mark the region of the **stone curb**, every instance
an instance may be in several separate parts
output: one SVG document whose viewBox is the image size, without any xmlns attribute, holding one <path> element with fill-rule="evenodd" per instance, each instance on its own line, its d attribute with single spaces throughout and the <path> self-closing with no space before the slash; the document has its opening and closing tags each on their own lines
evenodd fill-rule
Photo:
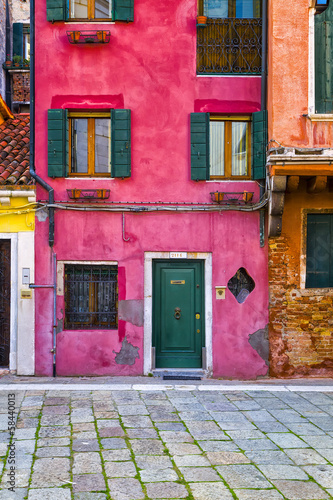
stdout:
<svg viewBox="0 0 333 500">
<path fill-rule="evenodd" d="M 71 383 L 66 384 L 60 383 L 14 383 L 8 384 L 0 383 L 0 391 L 18 390 L 46 390 L 69 391 L 122 391 L 126 390 L 147 391 L 168 391 L 172 390 L 181 391 L 226 391 L 230 392 L 237 391 L 257 391 L 280 392 L 333 392 L 333 385 L 277 385 L 243 384 L 231 385 L 217 384 L 211 385 L 191 384 L 187 385 L 171 384 L 166 385 L 162 384 L 99 384 L 79 383 L 75 384 Z"/>
</svg>

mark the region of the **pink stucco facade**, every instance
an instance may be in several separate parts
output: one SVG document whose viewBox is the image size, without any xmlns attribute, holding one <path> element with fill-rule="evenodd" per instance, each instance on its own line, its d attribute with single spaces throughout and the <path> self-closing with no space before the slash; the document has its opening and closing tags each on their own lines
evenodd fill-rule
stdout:
<svg viewBox="0 0 333 500">
<path fill-rule="evenodd" d="M 69 202 L 66 189 L 111 189 L 109 202 L 148 202 L 209 204 L 211 191 L 253 191 L 255 200 L 259 200 L 259 187 L 255 181 L 190 181 L 190 113 L 250 114 L 260 109 L 260 77 L 196 76 L 196 0 L 174 0 L 152 3 L 145 0 L 135 0 L 134 23 L 47 23 L 45 0 L 36 0 L 36 172 L 54 188 L 56 202 Z M 211 255 L 211 267 L 205 262 L 205 276 L 212 275 L 209 293 L 211 340 L 212 361 L 208 368 L 214 377 L 250 379 L 266 375 L 268 368 L 258 349 L 253 348 L 249 342 L 250 335 L 265 329 L 268 321 L 267 261 L 267 244 L 261 249 L 259 211 L 246 213 L 234 211 L 177 213 L 173 211 L 125 213 L 125 238 L 124 242 L 122 213 L 57 210 L 55 214 L 55 242 L 52 250 L 48 244 L 48 219 L 36 221 L 36 283 L 53 283 L 52 252 L 56 253 L 58 265 L 58 286 L 61 281 L 61 262 L 109 262 L 118 264 L 119 301 L 134 301 L 138 318 L 119 321 L 118 330 L 63 330 L 64 298 L 61 288 L 57 290 L 57 375 L 136 375 L 144 373 L 147 315 L 152 314 L 146 292 L 145 253 L 175 252 L 201 253 Z M 131 134 L 132 160 L 131 177 L 126 179 L 94 178 L 49 178 L 47 172 L 47 109 L 89 109 L 108 110 L 112 108 L 131 109 Z M 36 289 L 36 374 L 52 376 L 52 359 L 53 295 L 50 289 Z M 241 266 L 254 279 L 255 289 L 241 305 L 227 288 L 224 301 L 216 299 L 215 286 L 226 286 L 228 281 Z M 110 43 L 105 45 L 70 45 L 67 39 L 66 30 L 109 29 L 111 33 Z M 121 364 L 115 360 L 125 338 L 139 350 L 134 364 Z M 47 200 L 47 193 L 38 185 L 36 199 Z"/>
</svg>

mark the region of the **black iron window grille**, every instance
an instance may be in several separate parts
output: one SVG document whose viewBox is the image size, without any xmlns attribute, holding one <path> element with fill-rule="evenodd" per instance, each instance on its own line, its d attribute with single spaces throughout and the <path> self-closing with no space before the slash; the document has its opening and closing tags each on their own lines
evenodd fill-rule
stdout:
<svg viewBox="0 0 333 500">
<path fill-rule="evenodd" d="M 251 276 L 247 272 L 245 268 L 241 267 L 236 272 L 234 276 L 228 281 L 227 285 L 229 290 L 235 297 L 238 303 L 244 303 L 248 296 L 255 288 L 255 283 Z"/>
<path fill-rule="evenodd" d="M 260 74 L 262 67 L 262 18 L 226 18 L 220 19 L 208 18 L 205 26 L 197 26 L 197 74 Z"/>
<path fill-rule="evenodd" d="M 65 329 L 116 329 L 118 326 L 118 275 L 117 266 L 113 265 L 83 265 L 65 264 Z"/>
</svg>

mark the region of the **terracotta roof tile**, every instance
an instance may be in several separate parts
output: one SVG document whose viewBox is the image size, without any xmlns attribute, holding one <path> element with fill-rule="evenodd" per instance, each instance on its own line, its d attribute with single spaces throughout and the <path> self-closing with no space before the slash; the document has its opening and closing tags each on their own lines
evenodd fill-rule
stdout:
<svg viewBox="0 0 333 500">
<path fill-rule="evenodd" d="M 30 185 L 34 183 L 29 171 L 29 152 L 30 130 L 30 117 L 26 115 L 15 115 L 14 118 L 7 118 L 5 122 L 0 127 L 0 185 L 13 185 L 17 184 L 22 185 Z"/>
</svg>

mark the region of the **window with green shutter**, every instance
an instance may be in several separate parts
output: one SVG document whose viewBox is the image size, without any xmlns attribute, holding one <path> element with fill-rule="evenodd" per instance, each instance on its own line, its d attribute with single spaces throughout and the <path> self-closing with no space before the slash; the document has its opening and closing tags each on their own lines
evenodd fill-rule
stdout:
<svg viewBox="0 0 333 500">
<path fill-rule="evenodd" d="M 23 24 L 21 23 L 13 23 L 13 56 L 20 56 L 23 60 L 24 50 L 24 43 L 23 28 Z"/>
<path fill-rule="evenodd" d="M 322 12 L 321 10 L 317 10 L 318 14 L 315 17 L 315 112 L 320 114 L 333 113 L 333 68 L 331 58 L 332 60 L 333 42 L 333 2 L 331 1 L 326 9 Z"/>
<path fill-rule="evenodd" d="M 306 258 L 306 288 L 316 288 L 333 287 L 333 214 L 307 214 L 307 235 Z"/>
<path fill-rule="evenodd" d="M 67 110 L 59 109 L 48 110 L 48 173 L 49 177 L 65 177 L 68 172 L 68 127 Z"/>
<path fill-rule="evenodd" d="M 109 20 L 130 22 L 134 20 L 134 0 L 47 0 L 47 21 L 55 21 L 72 19 L 86 21 L 102 21 Z"/>
<path fill-rule="evenodd" d="M 265 178 L 267 134 L 266 113 L 262 112 L 248 116 L 234 116 L 212 115 L 208 113 L 191 113 L 191 180 L 235 179 L 250 180 L 252 171 L 252 178 L 258 179 Z"/>
<path fill-rule="evenodd" d="M 266 178 L 266 152 L 268 141 L 267 109 L 262 111 L 253 113 L 252 116 L 252 135 L 251 154 L 252 176 L 253 179 L 262 179 Z"/>
<path fill-rule="evenodd" d="M 106 111 L 83 111 L 49 110 L 48 125 L 49 144 L 48 159 L 48 171 L 50 177 L 62 177 L 66 176 L 89 177 L 109 176 L 123 178 L 131 176 L 131 115 L 130 110 L 116 110 Z"/>
</svg>

